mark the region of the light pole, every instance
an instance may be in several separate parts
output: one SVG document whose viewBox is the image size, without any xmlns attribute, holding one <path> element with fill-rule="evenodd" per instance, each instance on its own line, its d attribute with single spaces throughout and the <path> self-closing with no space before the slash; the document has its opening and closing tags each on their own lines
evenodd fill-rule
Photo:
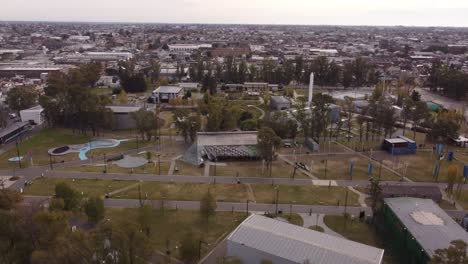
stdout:
<svg viewBox="0 0 468 264">
<path fill-rule="evenodd" d="M 161 175 L 161 166 L 160 163 L 161 165 L 160 158 L 161 154 L 158 154 L 158 175 Z"/>
<path fill-rule="evenodd" d="M 279 214 L 278 213 L 278 209 L 279 197 L 279 186 L 276 186 L 275 188 L 276 192 L 275 207 L 275 215 Z"/>
<path fill-rule="evenodd" d="M 20 168 L 22 168 L 20 155 L 19 150 L 19 146 L 17 138 L 16 140 L 16 144 L 17 156 L 19 167 Z"/>
<path fill-rule="evenodd" d="M 52 157 L 50 153 L 49 153 L 50 167 L 51 170 L 53 170 L 53 168 Z"/>
<path fill-rule="evenodd" d="M 246 211 L 247 217 L 249 214 L 249 202 L 251 202 L 251 200 L 247 199 L 246 202 Z"/>
<path fill-rule="evenodd" d="M 104 153 L 104 164 L 105 166 L 104 173 L 107 173 L 107 164 L 106 153 Z"/>
</svg>

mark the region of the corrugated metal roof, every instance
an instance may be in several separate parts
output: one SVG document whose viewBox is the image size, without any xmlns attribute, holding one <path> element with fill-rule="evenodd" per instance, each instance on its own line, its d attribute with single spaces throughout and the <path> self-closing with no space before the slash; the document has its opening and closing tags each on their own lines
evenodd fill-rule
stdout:
<svg viewBox="0 0 468 264">
<path fill-rule="evenodd" d="M 430 199 L 426 199 L 406 197 L 402 197 L 398 198 L 388 198 L 384 199 L 385 202 L 395 214 L 412 235 L 431 257 L 436 249 L 447 248 L 449 247 L 451 241 L 460 239 L 468 243 L 468 233 L 448 215 L 436 204 Z M 443 221 L 443 225 L 428 224 L 424 224 L 415 216 L 414 212 L 423 212 L 423 215 L 435 215 L 437 222 L 440 220 Z"/>
<path fill-rule="evenodd" d="M 298 263 L 303 263 L 307 260 L 315 264 L 379 264 L 382 260 L 384 250 L 362 244 L 315 231 L 290 224 L 259 215 L 253 215 L 248 218 L 235 230 L 227 237 L 228 241 L 233 242 L 273 255 Z"/>
<path fill-rule="evenodd" d="M 182 89 L 182 87 L 176 86 L 161 86 L 157 88 L 153 93 L 179 93 Z"/>
</svg>

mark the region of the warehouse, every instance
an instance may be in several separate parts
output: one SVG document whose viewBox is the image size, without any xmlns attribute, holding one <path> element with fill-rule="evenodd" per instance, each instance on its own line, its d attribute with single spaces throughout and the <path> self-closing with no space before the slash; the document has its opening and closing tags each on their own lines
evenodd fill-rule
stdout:
<svg viewBox="0 0 468 264">
<path fill-rule="evenodd" d="M 391 241 L 401 254 L 400 259 L 402 263 L 419 264 L 428 264 L 437 249 L 441 249 L 448 248 L 451 241 L 458 240 L 462 240 L 468 243 L 468 233 L 431 199 L 404 197 L 398 198 L 388 198 L 384 199 L 384 204 L 381 210 L 382 219 L 382 223 L 388 234 L 389 241 Z"/>
<path fill-rule="evenodd" d="M 276 264 L 302 263 L 327 264 L 331 263 L 338 264 L 378 264 L 382 262 L 384 250 L 362 244 L 345 239 L 301 227 L 284 222 L 259 215 L 251 215 L 232 232 L 226 239 L 226 255 L 238 257 L 245 263 L 262 263 L 263 260 L 268 260 Z"/>
</svg>

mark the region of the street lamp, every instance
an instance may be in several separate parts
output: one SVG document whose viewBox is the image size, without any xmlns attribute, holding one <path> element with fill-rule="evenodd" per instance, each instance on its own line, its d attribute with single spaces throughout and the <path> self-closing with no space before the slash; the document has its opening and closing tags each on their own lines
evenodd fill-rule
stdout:
<svg viewBox="0 0 468 264">
<path fill-rule="evenodd" d="M 160 158 L 161 154 L 158 154 L 158 175 L 161 175 L 161 166 L 160 163 L 161 165 Z"/>
<path fill-rule="evenodd" d="M 275 212 L 276 216 L 278 214 L 278 210 L 279 196 L 279 186 L 276 186 L 275 188 L 276 192 L 275 205 Z"/>
<path fill-rule="evenodd" d="M 16 144 L 17 156 L 19 167 L 20 168 L 22 168 L 20 155 L 19 150 L 19 146 L 17 138 L 16 140 Z"/>
<path fill-rule="evenodd" d="M 247 199 L 246 202 L 246 214 L 249 215 L 249 202 L 252 202 L 252 200 Z"/>
</svg>

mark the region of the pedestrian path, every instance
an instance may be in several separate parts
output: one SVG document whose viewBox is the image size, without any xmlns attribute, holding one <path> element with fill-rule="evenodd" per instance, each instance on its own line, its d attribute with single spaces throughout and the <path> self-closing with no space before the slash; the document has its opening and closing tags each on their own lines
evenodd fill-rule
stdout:
<svg viewBox="0 0 468 264">
<path fill-rule="evenodd" d="M 369 197 L 369 195 L 365 194 L 361 192 L 360 192 L 352 187 L 353 186 L 348 186 L 348 189 L 359 196 L 358 199 L 358 201 L 361 207 L 367 207 L 367 205 L 365 201 L 365 199 Z"/>
<path fill-rule="evenodd" d="M 318 226 L 323 228 L 324 232 L 325 233 L 334 236 L 342 238 L 344 238 L 341 234 L 337 233 L 328 227 L 324 222 L 324 218 L 325 214 L 318 214 L 314 213 L 309 215 L 310 214 L 304 213 L 299 213 L 299 214 L 303 219 L 303 227 L 308 228 L 312 226 Z"/>
</svg>

